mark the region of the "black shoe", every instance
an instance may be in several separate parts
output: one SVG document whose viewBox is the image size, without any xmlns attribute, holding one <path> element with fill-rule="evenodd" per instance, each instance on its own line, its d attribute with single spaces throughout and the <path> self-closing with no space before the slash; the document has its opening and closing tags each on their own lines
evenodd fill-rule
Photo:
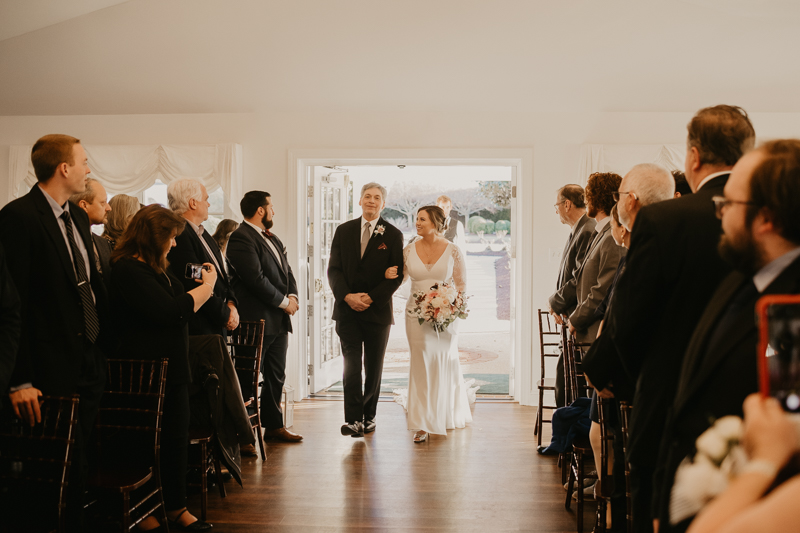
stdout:
<svg viewBox="0 0 800 533">
<path fill-rule="evenodd" d="M 185 509 L 173 520 L 169 520 L 169 527 L 171 531 L 180 531 L 197 532 L 208 531 L 212 529 L 213 525 L 199 519 L 192 523 L 186 526 L 181 525 L 178 521 L 182 515 L 189 510 Z"/>
<path fill-rule="evenodd" d="M 558 455 L 558 452 L 552 450 L 548 450 L 549 446 L 539 446 L 537 449 L 537 453 L 541 455 L 554 455 L 552 456 Z"/>
<path fill-rule="evenodd" d="M 363 432 L 366 433 L 370 433 L 375 431 L 376 427 L 376 423 L 374 419 L 370 419 L 372 420 L 366 420 L 364 423 L 364 427 Z"/>
<path fill-rule="evenodd" d="M 356 422 L 351 424 L 346 424 L 341 427 L 341 431 L 342 435 L 346 436 L 350 436 L 354 438 L 364 437 L 364 428 L 362 422 Z"/>
</svg>

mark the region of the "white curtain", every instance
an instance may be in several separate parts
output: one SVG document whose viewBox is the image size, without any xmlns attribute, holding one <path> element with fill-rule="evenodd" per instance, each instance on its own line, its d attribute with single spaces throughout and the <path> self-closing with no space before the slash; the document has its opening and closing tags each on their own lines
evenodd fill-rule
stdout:
<svg viewBox="0 0 800 533">
<path fill-rule="evenodd" d="M 585 185 L 589 175 L 595 172 L 614 172 L 624 176 L 634 165 L 642 163 L 656 163 L 670 170 L 683 170 L 686 149 L 684 144 L 654 145 L 610 145 L 586 144 L 581 146 L 577 183 Z"/>
<path fill-rule="evenodd" d="M 237 143 L 201 145 L 130 145 L 125 146 L 105 145 L 84 145 L 92 177 L 101 182 L 110 195 L 122 193 L 135 194 L 151 186 L 158 180 L 166 184 L 183 177 L 198 178 L 210 192 L 222 187 L 231 214 L 238 213 L 238 206 L 242 193 L 243 170 L 242 165 L 242 147 Z M 10 180 L 10 198 L 23 196 L 37 182 L 30 157 L 32 146 L 11 146 L 9 162 Z"/>
</svg>

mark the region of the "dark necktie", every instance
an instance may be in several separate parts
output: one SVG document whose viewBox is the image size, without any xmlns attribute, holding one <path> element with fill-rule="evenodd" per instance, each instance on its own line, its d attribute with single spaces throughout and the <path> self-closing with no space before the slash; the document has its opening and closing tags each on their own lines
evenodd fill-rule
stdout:
<svg viewBox="0 0 800 533">
<path fill-rule="evenodd" d="M 99 333 L 99 321 L 94 303 L 84 260 L 82 255 L 76 243 L 70 215 L 68 211 L 64 211 L 60 217 L 64 220 L 76 274 L 77 284 L 83 310 L 86 338 L 93 343 L 96 339 Z"/>
</svg>

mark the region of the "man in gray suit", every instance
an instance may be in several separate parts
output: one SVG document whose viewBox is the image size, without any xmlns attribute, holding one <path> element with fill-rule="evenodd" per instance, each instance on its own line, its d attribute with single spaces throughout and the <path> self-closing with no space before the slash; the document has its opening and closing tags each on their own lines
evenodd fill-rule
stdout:
<svg viewBox="0 0 800 533">
<path fill-rule="evenodd" d="M 595 235 L 595 220 L 586 216 L 586 207 L 583 188 L 576 184 L 569 184 L 559 189 L 557 193 L 557 201 L 554 205 L 556 211 L 562 224 L 570 225 L 571 231 L 562 253 L 557 282 L 556 292 L 549 298 L 550 312 L 555 318 L 557 323 L 562 324 L 561 315 L 555 312 L 552 307 L 554 301 L 561 302 L 564 297 L 562 293 L 564 288 L 574 277 L 574 272 L 583 261 L 588 247 Z M 558 359 L 555 384 L 556 406 L 565 406 L 564 389 L 563 349 Z M 567 316 L 578 306 L 573 293 L 569 302 L 564 302 L 567 308 Z"/>
<path fill-rule="evenodd" d="M 573 280 L 566 284 L 562 293 L 565 298 L 552 300 L 551 306 L 556 313 L 568 316 L 568 327 L 578 342 L 594 342 L 600 322 L 593 312 L 605 297 L 613 280 L 620 259 L 625 253 L 625 249 L 617 245 L 610 233 L 609 214 L 614 204 L 614 193 L 618 191 L 622 177 L 613 173 L 594 173 L 589 178 L 585 193 L 588 210 L 587 215 L 596 220 L 595 235 L 587 251 L 584 259 L 575 272 Z M 567 306 L 573 295 L 577 305 L 571 313 Z"/>
<path fill-rule="evenodd" d="M 86 177 L 86 188 L 84 192 L 76 194 L 70 197 L 70 201 L 77 205 L 87 213 L 91 225 L 99 225 L 106 224 L 108 220 L 108 214 L 112 209 L 108 202 L 107 193 L 103 185 L 95 179 Z M 96 268 L 102 277 L 106 287 L 110 288 L 110 275 L 111 267 L 110 262 L 111 246 L 108 240 L 92 232 L 93 246 L 93 256 Z"/>
</svg>

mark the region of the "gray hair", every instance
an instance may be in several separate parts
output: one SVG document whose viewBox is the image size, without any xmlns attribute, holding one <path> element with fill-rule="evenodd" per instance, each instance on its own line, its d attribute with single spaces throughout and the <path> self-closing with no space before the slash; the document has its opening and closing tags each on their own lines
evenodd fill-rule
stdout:
<svg viewBox="0 0 800 533">
<path fill-rule="evenodd" d="M 360 197 L 363 197 L 365 192 L 369 189 L 376 188 L 380 190 L 382 197 L 383 201 L 386 201 L 388 195 L 387 191 L 385 187 L 375 182 L 371 182 L 366 184 L 362 188 Z"/>
<path fill-rule="evenodd" d="M 625 185 L 629 192 L 634 192 L 642 206 L 648 205 L 673 198 L 675 190 L 675 182 L 673 176 L 666 168 L 654 163 L 645 163 L 634 166 L 625 177 L 626 183 Z"/>
<path fill-rule="evenodd" d="M 169 208 L 177 215 L 181 215 L 189 210 L 189 201 L 193 199 L 198 201 L 202 200 L 202 183 L 198 180 L 194 178 L 182 178 L 172 182 L 168 185 L 167 192 Z"/>
</svg>

